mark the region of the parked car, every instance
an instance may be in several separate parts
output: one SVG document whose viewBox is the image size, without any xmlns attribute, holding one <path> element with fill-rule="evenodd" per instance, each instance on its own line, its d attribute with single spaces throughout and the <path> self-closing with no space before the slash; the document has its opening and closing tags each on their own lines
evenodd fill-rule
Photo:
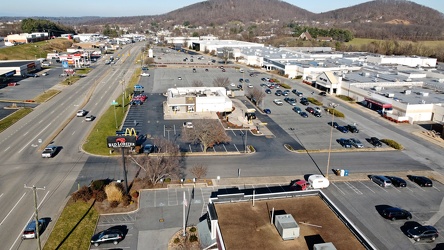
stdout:
<svg viewBox="0 0 444 250">
<path fill-rule="evenodd" d="M 333 128 L 337 128 L 339 126 L 337 122 L 328 122 L 328 125 L 333 126 Z"/>
<path fill-rule="evenodd" d="M 307 113 L 302 111 L 303 112 L 298 113 L 304 118 L 308 118 L 308 114 Z"/>
<path fill-rule="evenodd" d="M 364 146 L 359 139 L 354 138 L 350 138 L 350 141 L 354 147 L 359 148 L 363 148 Z"/>
<path fill-rule="evenodd" d="M 406 181 L 403 179 L 399 177 L 393 176 L 384 176 L 387 178 L 390 180 L 391 180 L 393 186 L 398 187 L 406 187 L 407 185 Z"/>
<path fill-rule="evenodd" d="M 250 83 L 249 79 L 245 79 L 245 81 L 244 79 L 245 83 Z"/>
<path fill-rule="evenodd" d="M 412 219 L 412 217 L 411 213 L 406 210 L 400 208 L 394 207 L 387 207 L 389 208 L 385 208 L 382 212 L 382 215 L 384 218 L 392 220 L 392 221 L 400 219 L 404 219 L 408 220 Z"/>
<path fill-rule="evenodd" d="M 326 92 L 320 92 L 319 95 L 324 96 L 328 95 L 327 94 Z"/>
<path fill-rule="evenodd" d="M 352 144 L 350 140 L 349 139 L 341 138 L 339 139 L 337 139 L 337 141 L 342 147 L 347 148 L 352 148 Z"/>
<path fill-rule="evenodd" d="M 265 92 L 267 94 L 271 94 L 272 93 L 270 89 L 266 89 Z"/>
<path fill-rule="evenodd" d="M 407 177 L 412 181 L 416 183 L 420 186 L 423 187 L 432 187 L 433 185 L 432 180 L 424 176 L 418 176 L 408 175 Z"/>
<path fill-rule="evenodd" d="M 311 107 L 307 107 L 305 110 L 310 113 L 313 114 L 315 111 L 315 109 Z"/>
<path fill-rule="evenodd" d="M 239 89 L 243 89 L 243 87 L 240 83 L 239 85 L 237 85 L 238 90 Z"/>
<path fill-rule="evenodd" d="M 269 109 L 264 109 L 264 111 L 263 109 L 264 113 L 269 114 L 271 114 L 271 110 Z"/>
<path fill-rule="evenodd" d="M 298 91 L 299 90 L 293 89 L 292 92 L 296 95 L 300 97 L 304 96 L 303 95 L 303 93 Z"/>
<path fill-rule="evenodd" d="M 25 75 L 28 77 L 35 77 L 33 78 L 39 77 L 39 75 L 34 73 L 29 73 Z"/>
<path fill-rule="evenodd" d="M 373 146 L 378 147 L 382 147 L 382 144 L 380 140 L 376 137 L 371 137 L 370 140 L 370 142 Z"/>
<path fill-rule="evenodd" d="M 117 245 L 123 238 L 123 234 L 120 230 L 116 229 L 107 229 L 92 236 L 91 240 L 91 244 L 92 244 L 97 247 L 98 246 L 102 243 L 111 242 L 113 242 L 114 245 Z"/>
<path fill-rule="evenodd" d="M 140 76 L 148 76 L 149 78 L 150 74 L 145 72 L 144 72 L 140 74 L 142 75 Z"/>
<path fill-rule="evenodd" d="M 313 114 L 315 117 L 321 117 L 322 116 L 320 112 L 316 110 L 315 111 Z"/>
<path fill-rule="evenodd" d="M 301 99 L 300 103 L 305 106 L 308 106 L 309 104 L 308 100 L 304 99 L 304 100 Z"/>
<path fill-rule="evenodd" d="M 285 101 L 291 105 L 294 106 L 296 105 L 296 100 L 294 98 L 286 97 L 285 96 L 284 101 Z"/>
<path fill-rule="evenodd" d="M 282 93 L 283 96 L 288 96 L 289 94 L 289 90 L 284 90 Z"/>
<path fill-rule="evenodd" d="M 371 174 L 370 179 L 377 184 L 382 187 L 387 187 L 392 185 L 391 181 L 387 178 L 385 176 L 377 175 L 372 175 Z"/>
<path fill-rule="evenodd" d="M 281 91 L 283 90 L 276 90 L 275 95 L 277 96 L 281 96 L 283 92 Z"/>
<path fill-rule="evenodd" d="M 86 115 L 87 113 L 87 111 L 85 110 L 78 110 L 76 114 L 77 117 L 82 117 Z"/>
<path fill-rule="evenodd" d="M 429 239 L 433 241 L 437 238 L 439 234 L 437 229 L 435 227 L 427 225 L 423 226 L 420 226 L 407 230 L 407 233 L 409 237 L 416 241 L 420 241 L 422 239 Z"/>
<path fill-rule="evenodd" d="M 239 81 L 241 83 L 244 81 L 243 78 L 240 78 Z"/>
<path fill-rule="evenodd" d="M 49 75 L 48 74 L 47 72 L 44 72 L 40 75 L 45 76 Z"/>
<path fill-rule="evenodd" d="M 183 125 L 183 127 L 188 128 L 193 128 L 194 127 L 192 122 L 184 122 Z"/>
<path fill-rule="evenodd" d="M 253 88 L 253 86 L 250 82 L 248 85 L 248 88 Z"/>
<path fill-rule="evenodd" d="M 33 239 L 37 238 L 37 229 L 39 233 L 41 232 L 43 225 L 44 220 L 39 220 L 38 222 L 38 226 L 35 225 L 37 225 L 35 220 L 33 220 L 29 222 L 25 228 L 22 234 L 22 239 Z"/>
<path fill-rule="evenodd" d="M 143 148 L 143 153 L 148 154 L 154 152 L 154 145 L 150 144 L 145 144 Z"/>
<path fill-rule="evenodd" d="M 178 77 L 178 80 L 182 80 L 182 77 Z"/>
<path fill-rule="evenodd" d="M 345 127 L 352 133 L 359 133 L 359 131 L 355 125 L 351 125 L 349 124 Z"/>
<path fill-rule="evenodd" d="M 283 105 L 283 103 L 281 99 L 274 99 L 273 101 L 276 105 L 281 106 Z"/>
<path fill-rule="evenodd" d="M 300 108 L 296 106 L 292 108 L 293 111 L 299 114 L 302 112 L 301 108 Z"/>
<path fill-rule="evenodd" d="M 348 129 L 344 126 L 337 126 L 336 129 L 343 133 L 348 133 Z"/>
</svg>

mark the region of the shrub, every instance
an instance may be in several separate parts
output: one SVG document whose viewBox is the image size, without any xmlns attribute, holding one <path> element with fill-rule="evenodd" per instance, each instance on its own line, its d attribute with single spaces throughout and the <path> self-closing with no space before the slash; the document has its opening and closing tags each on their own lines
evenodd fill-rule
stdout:
<svg viewBox="0 0 444 250">
<path fill-rule="evenodd" d="M 191 227 L 189 231 L 191 232 L 195 232 L 198 230 L 194 227 Z"/>
<path fill-rule="evenodd" d="M 126 206 L 130 205 L 131 201 L 132 200 L 130 195 L 125 195 L 124 194 L 122 203 L 125 207 Z"/>
<path fill-rule="evenodd" d="M 164 182 L 168 183 L 171 182 L 171 178 L 166 178 Z"/>
<path fill-rule="evenodd" d="M 99 202 L 103 202 L 107 197 L 105 191 L 101 190 L 93 190 L 93 198 L 94 198 Z"/>
<path fill-rule="evenodd" d="M 92 192 L 89 187 L 85 186 L 83 186 L 77 191 L 72 194 L 72 197 L 74 201 L 81 200 L 85 201 L 85 202 L 91 199 L 92 197 Z"/>
<path fill-rule="evenodd" d="M 110 181 L 108 180 L 110 179 L 103 179 L 99 180 L 96 180 L 92 181 L 90 187 L 93 191 L 96 190 L 103 190 L 104 186 L 108 185 Z"/>
<path fill-rule="evenodd" d="M 191 236 L 190 234 L 189 241 L 192 242 L 198 241 L 198 237 L 194 234 L 192 234 Z"/>
<path fill-rule="evenodd" d="M 119 202 L 117 201 L 114 201 L 110 202 L 110 207 L 112 208 L 116 208 L 119 204 Z"/>
<path fill-rule="evenodd" d="M 136 191 L 132 191 L 131 194 L 132 198 L 137 199 L 139 196 L 139 192 L 135 190 Z"/>
<path fill-rule="evenodd" d="M 176 244 L 180 243 L 180 239 L 177 237 L 176 237 L 173 242 Z"/>
<path fill-rule="evenodd" d="M 286 89 L 291 89 L 291 86 L 287 85 L 289 84 L 281 83 L 280 86 Z"/>
<path fill-rule="evenodd" d="M 391 147 L 398 150 L 402 150 L 403 148 L 403 146 L 397 142 L 393 140 L 389 139 L 383 139 L 380 141 Z"/>
<path fill-rule="evenodd" d="M 307 100 L 315 105 L 320 106 L 324 105 L 323 104 L 323 103 L 312 97 L 308 97 Z"/>
<path fill-rule="evenodd" d="M 111 182 L 113 183 L 111 183 L 105 187 L 106 196 L 107 196 L 109 202 L 116 201 L 119 203 L 122 202 L 123 198 L 123 186 L 119 183 Z"/>
<path fill-rule="evenodd" d="M 327 112 L 334 115 L 335 117 L 344 118 L 345 116 L 344 114 L 336 109 L 330 108 L 329 109 L 328 107 Z"/>
</svg>

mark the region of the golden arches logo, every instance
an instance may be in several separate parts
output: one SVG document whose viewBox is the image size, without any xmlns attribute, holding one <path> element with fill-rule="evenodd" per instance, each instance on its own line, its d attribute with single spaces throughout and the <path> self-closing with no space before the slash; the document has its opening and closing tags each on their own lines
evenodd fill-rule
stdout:
<svg viewBox="0 0 444 250">
<path fill-rule="evenodd" d="M 124 135 L 127 136 L 137 136 L 137 134 L 134 128 L 126 128 L 125 133 Z"/>
</svg>

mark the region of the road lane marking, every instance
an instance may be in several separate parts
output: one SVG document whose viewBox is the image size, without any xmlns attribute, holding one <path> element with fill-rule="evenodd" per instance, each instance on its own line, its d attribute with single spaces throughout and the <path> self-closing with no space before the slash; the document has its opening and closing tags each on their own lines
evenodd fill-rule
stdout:
<svg viewBox="0 0 444 250">
<path fill-rule="evenodd" d="M 28 130 L 27 132 L 23 134 L 23 136 L 27 135 L 29 132 Z"/>
<path fill-rule="evenodd" d="M 43 132 L 53 123 L 51 122 L 43 129 L 33 138 L 27 143 L 26 143 L 24 147 L 17 152 L 21 153 L 31 142 L 32 141 L 33 141 Z"/>
<path fill-rule="evenodd" d="M 9 146 L 3 151 L 5 152 L 11 147 Z"/>
<path fill-rule="evenodd" d="M 0 199 L 2 197 L 4 193 L 2 193 L 1 195 L 0 193 Z"/>
<path fill-rule="evenodd" d="M 5 217 L 0 223 L 1 226 L 3 223 L 12 212 L 18 204 L 23 198 L 26 194 L 26 191 L 22 196 L 13 207 L 8 213 Z"/>
</svg>

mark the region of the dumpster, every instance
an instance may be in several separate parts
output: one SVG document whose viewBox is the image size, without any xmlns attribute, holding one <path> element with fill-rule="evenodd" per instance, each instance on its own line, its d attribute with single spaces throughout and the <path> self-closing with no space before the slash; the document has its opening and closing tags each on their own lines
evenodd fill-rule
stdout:
<svg viewBox="0 0 444 250">
<path fill-rule="evenodd" d="M 340 176 L 344 176 L 345 172 L 344 168 L 343 170 L 342 168 L 340 171 Z"/>
<path fill-rule="evenodd" d="M 344 170 L 344 176 L 349 176 L 349 170 Z"/>
</svg>

